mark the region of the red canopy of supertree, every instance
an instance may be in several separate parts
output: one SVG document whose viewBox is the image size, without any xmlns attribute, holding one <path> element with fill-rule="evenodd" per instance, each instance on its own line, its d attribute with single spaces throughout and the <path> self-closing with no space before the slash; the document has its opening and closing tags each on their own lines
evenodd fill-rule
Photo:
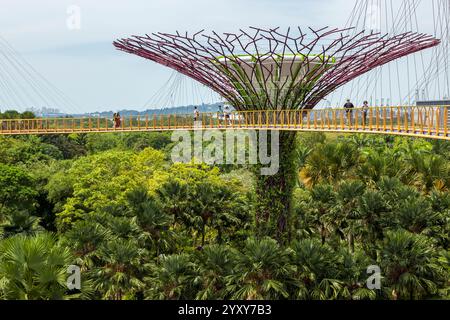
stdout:
<svg viewBox="0 0 450 320">
<path fill-rule="evenodd" d="M 146 58 L 173 69 L 207 86 L 225 98 L 238 110 L 283 109 L 311 109 L 329 94 L 344 84 L 373 69 L 407 55 L 438 45 L 440 41 L 428 35 L 409 32 L 392 36 L 361 32 L 351 36 L 348 29 L 332 29 L 328 28 L 316 29 L 309 28 L 307 33 L 300 28 L 287 30 L 283 33 L 278 28 L 266 30 L 252 27 L 237 33 L 225 33 L 220 35 L 215 32 L 208 34 L 201 31 L 191 35 L 187 33 L 181 34 L 154 33 L 150 35 L 132 37 L 115 41 L 114 45 L 120 50 Z"/>
</svg>

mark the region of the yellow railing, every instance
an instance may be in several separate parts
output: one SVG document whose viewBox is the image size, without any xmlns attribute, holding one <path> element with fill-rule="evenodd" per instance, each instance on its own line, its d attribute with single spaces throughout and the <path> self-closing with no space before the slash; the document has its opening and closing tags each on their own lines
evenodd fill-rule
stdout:
<svg viewBox="0 0 450 320">
<path fill-rule="evenodd" d="M 99 117 L 69 118 L 5 119 L 0 119 L 0 135 L 81 133 L 92 132 L 122 132 L 179 130 L 184 129 L 191 130 L 196 128 L 211 129 L 257 129 L 303 131 L 343 132 L 354 133 L 354 132 L 388 134 L 415 136 L 450 140 L 449 129 L 449 118 L 450 106 L 421 107 L 405 106 L 390 107 L 356 108 L 351 110 L 330 108 L 324 109 L 302 110 L 274 110 L 234 112 L 225 118 L 221 113 L 202 113 L 197 120 L 191 115 L 172 114 L 168 115 L 150 115 L 121 117 L 120 123 L 115 122 L 111 119 Z"/>
</svg>

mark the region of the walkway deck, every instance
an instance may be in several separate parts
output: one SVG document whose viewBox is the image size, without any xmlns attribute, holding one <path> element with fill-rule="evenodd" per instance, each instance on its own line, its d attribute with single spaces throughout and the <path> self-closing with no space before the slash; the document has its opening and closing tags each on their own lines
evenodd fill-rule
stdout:
<svg viewBox="0 0 450 320">
<path fill-rule="evenodd" d="M 169 115 L 146 115 L 122 117 L 120 126 L 116 127 L 112 119 L 97 117 L 71 118 L 0 119 L 0 135 L 28 135 L 51 134 L 123 132 L 171 131 L 176 130 L 214 129 L 218 130 L 241 129 L 302 131 L 399 135 L 437 139 L 450 140 L 449 128 L 450 106 L 422 107 L 379 107 L 366 109 L 358 108 L 350 112 L 344 109 L 318 109 L 301 111 L 280 111 L 274 110 L 233 112 L 227 120 L 217 113 L 202 113 L 195 122 L 192 115 L 173 114 Z"/>
</svg>

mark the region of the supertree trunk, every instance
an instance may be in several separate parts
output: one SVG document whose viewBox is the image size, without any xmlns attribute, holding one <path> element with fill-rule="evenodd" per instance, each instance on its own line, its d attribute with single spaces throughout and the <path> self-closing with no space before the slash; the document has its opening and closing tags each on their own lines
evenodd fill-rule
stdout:
<svg viewBox="0 0 450 320">
<path fill-rule="evenodd" d="M 279 133 L 279 169 L 275 175 L 261 175 L 258 165 L 255 173 L 256 177 L 256 227 L 259 236 L 268 236 L 275 237 L 280 242 L 290 241 L 290 225 L 292 205 L 292 197 L 294 189 L 296 185 L 297 178 L 296 176 L 298 171 L 296 157 L 296 140 L 297 132 L 292 132 L 283 131 Z"/>
</svg>

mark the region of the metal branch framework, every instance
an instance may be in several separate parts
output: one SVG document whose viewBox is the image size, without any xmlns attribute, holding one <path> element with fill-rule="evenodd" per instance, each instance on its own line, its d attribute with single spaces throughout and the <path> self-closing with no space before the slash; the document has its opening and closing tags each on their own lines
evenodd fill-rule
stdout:
<svg viewBox="0 0 450 320">
<path fill-rule="evenodd" d="M 438 45 L 440 41 L 428 35 L 409 32 L 390 37 L 374 33 L 361 32 L 353 36 L 346 35 L 349 29 L 309 28 L 309 34 L 298 28 L 294 31 L 290 28 L 283 32 L 277 28 L 267 30 L 251 27 L 249 30 L 240 30 L 238 34 L 226 33 L 220 35 L 215 32 L 207 35 L 203 30 L 192 35 L 180 34 L 155 33 L 118 40 L 113 43 L 120 50 L 143 57 L 173 69 L 207 86 L 225 98 L 238 110 L 264 110 L 268 109 L 285 110 L 311 109 L 329 94 L 344 84 L 373 69 L 401 57 Z"/>
</svg>

